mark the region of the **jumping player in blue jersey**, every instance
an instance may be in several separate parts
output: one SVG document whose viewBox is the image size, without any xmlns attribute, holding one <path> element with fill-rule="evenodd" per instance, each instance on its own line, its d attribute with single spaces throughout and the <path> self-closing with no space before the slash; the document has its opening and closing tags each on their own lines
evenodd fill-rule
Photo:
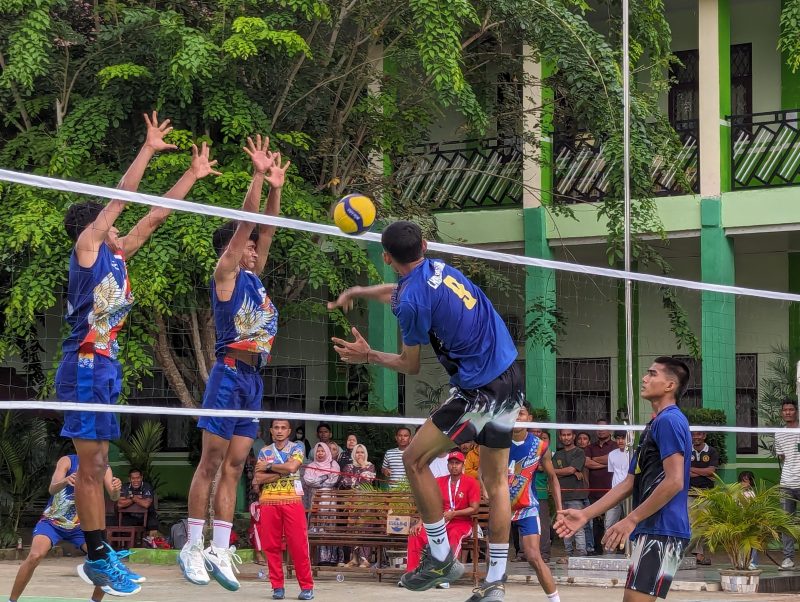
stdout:
<svg viewBox="0 0 800 602">
<path fill-rule="evenodd" d="M 524 399 L 522 375 L 515 362 L 517 350 L 505 324 L 483 292 L 459 271 L 440 260 L 425 258 L 427 244 L 418 225 L 407 221 L 397 221 L 387 226 L 381 235 L 385 261 L 399 276 L 398 283 L 347 289 L 328 309 L 350 309 L 356 296 L 389 303 L 399 323 L 403 342 L 400 354 L 373 350 L 356 328 L 351 329 L 356 340 L 349 342 L 334 337 L 334 348 L 345 363 L 374 364 L 407 374 L 419 373 L 421 346 L 429 344 L 450 376 L 451 396 L 432 413 L 403 454 L 403 460 L 428 537 L 429 549 L 418 568 L 402 576 L 401 581 L 407 589 L 420 591 L 457 580 L 464 573 L 464 567 L 451 553 L 445 531 L 441 495 L 429 465 L 434 458 L 455 446 L 473 440 L 480 444 L 482 476 L 490 501 L 489 570 L 485 581 L 474 592 L 471 602 L 503 599 L 511 513 L 507 475 L 513 426 Z"/>
<path fill-rule="evenodd" d="M 106 205 L 91 201 L 72 205 L 67 211 L 64 222 L 67 233 L 75 243 L 69 264 L 66 319 L 72 330 L 62 345 L 63 354 L 55 379 L 57 398 L 62 401 L 85 403 L 116 404 L 122 385 L 122 370 L 119 362 L 117 336 L 134 302 L 125 261 L 131 258 L 172 211 L 154 206 L 126 236 L 120 236 L 114 224 L 126 205 L 125 201 L 113 200 Z M 62 436 L 71 437 L 82 466 L 76 477 L 75 501 L 87 547 L 87 561 L 79 567 L 80 575 L 109 594 L 124 596 L 138 592 L 141 588 L 129 578 L 125 565 L 109 554 L 109 548 L 102 539 L 105 526 L 105 507 L 103 493 L 103 479 L 108 463 L 108 442 L 121 436 L 115 414 L 74 411 L 66 413 Z M 174 145 L 164 142 L 164 138 L 171 130 L 168 120 L 160 124 L 154 111 L 151 117 L 145 116 L 147 127 L 146 141 L 120 183 L 120 189 L 135 192 L 149 162 L 156 152 L 174 149 Z M 201 152 L 194 146 L 191 166 L 165 196 L 182 199 L 197 180 L 215 172 L 205 143 Z"/>
<path fill-rule="evenodd" d="M 276 228 L 247 222 L 228 222 L 214 232 L 213 245 L 219 257 L 210 286 L 216 334 L 216 361 L 209 375 L 203 399 L 203 408 L 246 410 L 260 411 L 262 406 L 263 382 L 259 371 L 270 358 L 278 322 L 278 314 L 260 278 L 267 262 L 269 251 Z M 238 483 L 258 429 L 258 419 L 202 417 L 197 426 L 203 430 L 201 458 L 191 484 L 188 502 L 188 538 L 179 555 L 178 562 L 186 580 L 202 586 L 210 582 L 209 572 L 225 588 L 232 591 L 239 589 L 234 562 L 239 558 L 228 549 Z M 249 138 L 245 151 L 252 159 L 254 174 L 241 210 L 259 213 L 264 181 L 271 186 L 263 214 L 277 216 L 280 212 L 281 191 L 290 162 L 282 164 L 280 153 L 269 152 L 269 139 L 258 136 L 255 141 Z M 213 540 L 207 549 L 203 548 L 203 533 L 209 501 L 211 483 L 221 470 L 214 500 Z M 279 473 L 282 465 L 274 465 L 272 469 Z"/>
<path fill-rule="evenodd" d="M 686 551 L 691 535 L 687 506 L 692 454 L 692 442 L 687 419 L 677 405 L 687 386 L 690 373 L 685 363 L 666 355 L 655 359 L 642 379 L 641 396 L 651 402 L 655 416 L 646 427 L 631 461 L 627 478 L 589 507 L 582 509 L 567 509 L 559 512 L 554 527 L 560 537 L 570 537 L 587 522 L 620 504 L 628 496 L 633 495 L 633 508 L 630 514 L 606 530 L 602 543 L 607 550 L 618 550 L 630 538 L 633 542 L 633 551 L 622 602 L 653 602 L 658 598 L 666 598 L 674 576 Z"/>
</svg>

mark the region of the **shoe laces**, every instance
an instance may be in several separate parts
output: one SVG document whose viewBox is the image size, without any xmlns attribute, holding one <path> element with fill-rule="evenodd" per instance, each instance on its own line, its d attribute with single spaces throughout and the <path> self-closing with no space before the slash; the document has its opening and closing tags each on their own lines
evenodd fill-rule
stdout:
<svg viewBox="0 0 800 602">
<path fill-rule="evenodd" d="M 203 541 L 202 538 L 196 543 L 189 546 L 189 568 L 193 571 L 206 571 L 204 556 L 203 558 Z"/>
<path fill-rule="evenodd" d="M 107 573 L 114 582 L 126 582 L 132 584 L 128 575 L 120 566 L 110 558 L 105 559 L 105 563 L 108 568 Z"/>
<path fill-rule="evenodd" d="M 236 546 L 231 546 L 228 548 L 212 548 L 214 552 L 220 560 L 221 565 L 229 567 L 238 574 L 240 571 L 236 564 L 241 565 L 243 562 L 240 556 L 236 552 Z"/>
</svg>

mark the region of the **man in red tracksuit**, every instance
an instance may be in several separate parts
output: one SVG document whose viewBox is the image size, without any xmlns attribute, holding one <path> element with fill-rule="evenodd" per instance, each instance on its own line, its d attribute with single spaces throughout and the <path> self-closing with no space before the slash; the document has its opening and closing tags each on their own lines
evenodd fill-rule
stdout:
<svg viewBox="0 0 800 602">
<path fill-rule="evenodd" d="M 270 581 L 273 589 L 272 599 L 279 600 L 285 599 L 284 576 L 282 564 L 282 541 L 285 534 L 289 552 L 293 562 L 301 590 L 299 600 L 309 600 L 313 598 L 313 581 L 310 563 L 305 510 L 302 503 L 303 490 L 298 472 L 304 458 L 305 450 L 303 442 L 288 441 L 293 429 L 287 419 L 274 419 L 270 428 L 273 443 L 262 448 L 258 456 L 255 471 L 254 484 L 262 486 L 259 501 L 261 505 L 260 518 L 257 528 L 267 560 Z"/>
<path fill-rule="evenodd" d="M 461 451 L 452 451 L 448 456 L 448 465 L 449 475 L 435 479 L 442 493 L 444 516 L 447 535 L 453 555 L 457 558 L 460 552 L 462 540 L 470 534 L 472 529 L 472 516 L 478 512 L 480 504 L 480 485 L 475 478 L 463 474 L 465 457 Z M 409 534 L 407 555 L 408 559 L 407 572 L 411 572 L 419 565 L 422 552 L 428 542 L 427 534 L 420 521 L 411 527 Z"/>
</svg>

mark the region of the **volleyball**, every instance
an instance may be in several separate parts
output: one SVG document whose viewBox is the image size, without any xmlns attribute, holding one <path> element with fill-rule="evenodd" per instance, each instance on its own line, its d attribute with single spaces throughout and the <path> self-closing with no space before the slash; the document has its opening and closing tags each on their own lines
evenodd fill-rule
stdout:
<svg viewBox="0 0 800 602">
<path fill-rule="evenodd" d="M 340 199 L 337 203 L 334 209 L 333 218 L 336 225 L 346 234 L 360 234 L 370 229 L 375 221 L 376 215 L 376 207 L 372 200 L 368 197 L 359 193 L 352 193 Z"/>
</svg>

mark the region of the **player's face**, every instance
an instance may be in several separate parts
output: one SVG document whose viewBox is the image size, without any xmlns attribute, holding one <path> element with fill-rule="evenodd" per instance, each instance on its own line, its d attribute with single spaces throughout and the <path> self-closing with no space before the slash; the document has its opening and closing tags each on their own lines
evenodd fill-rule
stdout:
<svg viewBox="0 0 800 602">
<path fill-rule="evenodd" d="M 451 476 L 460 476 L 463 472 L 463 463 L 455 459 L 453 459 L 448 461 L 448 469 Z"/>
<path fill-rule="evenodd" d="M 281 442 L 287 440 L 291 431 L 291 427 L 287 422 L 281 421 L 276 421 L 271 425 L 270 431 L 273 441 Z"/>
<path fill-rule="evenodd" d="M 522 408 L 519 413 L 517 418 L 517 422 L 530 422 L 532 419 L 530 413 L 524 408 Z M 516 434 L 517 433 L 527 430 L 523 427 L 513 429 Z M 541 432 L 541 430 L 533 429 L 534 433 L 533 434 L 537 436 L 535 431 Z"/>
<path fill-rule="evenodd" d="M 403 429 L 396 433 L 396 442 L 398 447 L 403 448 L 409 445 L 411 439 L 411 435 L 409 430 Z"/>
<path fill-rule="evenodd" d="M 253 240 L 248 240 L 240 261 L 240 265 L 247 270 L 253 270 L 255 267 L 257 262 L 258 256 L 256 249 L 256 244 Z"/>
<path fill-rule="evenodd" d="M 574 431 L 566 429 L 559 432 L 559 438 L 562 444 L 566 447 L 570 447 L 573 445 L 575 438 Z"/>
<path fill-rule="evenodd" d="M 653 363 L 648 369 L 642 379 L 641 394 L 643 398 L 651 401 L 660 399 L 669 393 L 675 391 L 675 384 L 673 380 L 666 372 L 664 368 L 661 364 Z"/>
<path fill-rule="evenodd" d="M 781 414 L 783 419 L 785 423 L 789 424 L 793 424 L 797 419 L 797 407 L 792 404 L 782 404 Z"/>
</svg>

